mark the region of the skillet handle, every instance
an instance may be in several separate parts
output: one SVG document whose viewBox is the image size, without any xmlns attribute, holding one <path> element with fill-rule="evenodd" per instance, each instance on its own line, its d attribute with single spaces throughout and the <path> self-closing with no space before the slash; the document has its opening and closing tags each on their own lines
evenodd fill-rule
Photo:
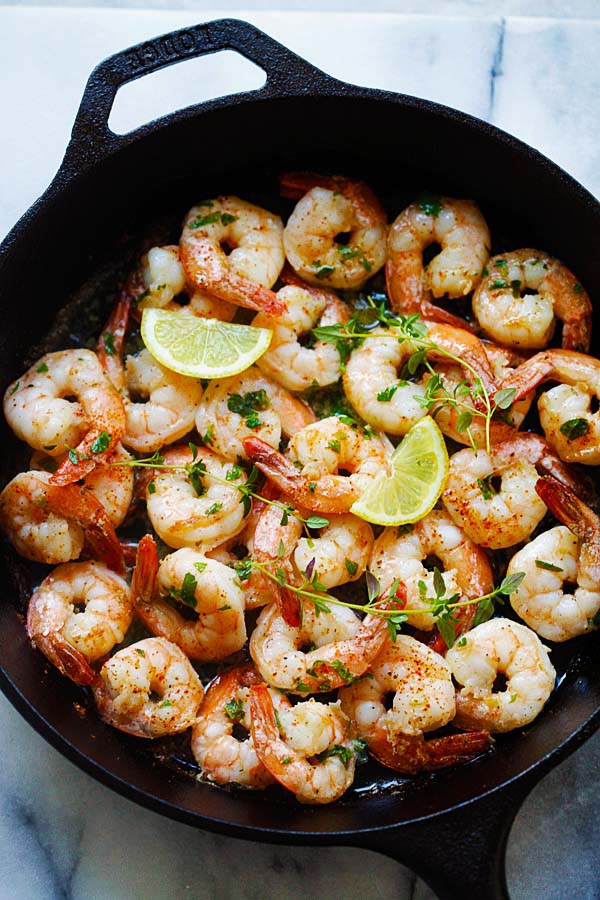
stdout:
<svg viewBox="0 0 600 900">
<path fill-rule="evenodd" d="M 522 803 L 533 786 L 533 780 L 522 779 L 482 799 L 473 801 L 439 816 L 413 824 L 359 836 L 357 846 L 385 854 L 413 870 L 433 889 L 440 900 L 509 900 L 505 867 L 506 848 L 510 829 Z"/>
<path fill-rule="evenodd" d="M 109 128 L 108 121 L 117 90 L 123 85 L 147 74 L 176 63 L 227 49 L 235 50 L 264 70 L 267 77 L 265 85 L 254 93 L 265 97 L 332 89 L 338 82 L 249 23 L 233 19 L 222 19 L 189 27 L 157 37 L 110 56 L 96 67 L 88 79 L 74 125 L 63 165 L 73 163 L 81 170 L 82 165 L 94 162 L 128 141 L 128 137 L 115 135 Z"/>
</svg>

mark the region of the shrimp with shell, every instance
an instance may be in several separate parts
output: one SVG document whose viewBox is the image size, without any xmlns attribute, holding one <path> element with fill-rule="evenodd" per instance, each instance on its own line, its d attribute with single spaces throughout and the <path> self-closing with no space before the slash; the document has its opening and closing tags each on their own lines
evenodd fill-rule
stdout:
<svg viewBox="0 0 600 900">
<path fill-rule="evenodd" d="M 354 429 L 335 415 L 306 426 L 291 437 L 286 455 L 280 454 L 259 438 L 249 437 L 243 441 L 246 455 L 282 492 L 300 506 L 316 512 L 331 513 L 348 512 L 351 506 L 381 471 L 387 468 L 392 449 L 384 435 L 368 435 L 358 427 Z"/>
<path fill-rule="evenodd" d="M 299 802 L 314 804 L 330 803 L 339 798 L 353 783 L 357 752 L 352 724 L 337 703 L 325 704 L 311 699 L 277 713 L 270 693 L 266 685 L 259 684 L 250 688 L 250 717 L 252 738 L 257 755 L 264 766 L 277 781 L 293 793 Z"/>
<path fill-rule="evenodd" d="M 556 320 L 562 322 L 562 348 L 587 352 L 591 338 L 592 306 L 588 294 L 572 272 L 561 262 L 540 251 L 528 248 L 498 255 L 489 260 L 484 275 L 473 296 L 473 311 L 483 331 L 500 344 L 531 349 L 541 349 L 547 347 L 554 332 Z"/>
<path fill-rule="evenodd" d="M 153 637 L 139 641 L 120 650 L 105 663 L 92 687 L 96 707 L 100 716 L 107 724 L 136 737 L 152 739 L 186 731 L 196 721 L 203 694 L 202 683 L 187 657 L 179 647 L 164 638 Z"/>
<path fill-rule="evenodd" d="M 556 642 L 561 642 L 599 627 L 600 595 L 600 518 L 569 489 L 547 475 L 538 481 L 536 489 L 548 507 L 562 524 L 541 534 L 516 553 L 510 561 L 507 571 L 508 576 L 521 571 L 525 576 L 510 598 L 511 605 L 519 617 L 542 638 Z"/>
<path fill-rule="evenodd" d="M 124 292 L 115 306 L 97 346 L 98 356 L 106 373 L 120 394 L 124 406 L 126 419 L 125 432 L 122 439 L 125 446 L 139 453 L 151 453 L 182 438 L 193 428 L 197 408 L 202 398 L 202 386 L 197 380 L 174 372 L 159 364 L 147 349 L 140 350 L 137 354 L 127 355 L 123 362 L 124 343 L 132 302 L 132 296 Z"/>
<path fill-rule="evenodd" d="M 364 182 L 341 176 L 326 176 L 304 171 L 283 174 L 280 179 L 282 196 L 298 201 L 286 224 L 283 235 L 286 256 L 294 270 L 307 282 L 332 288 L 358 289 L 385 264 L 386 252 L 387 217 L 383 208 L 372 190 Z M 338 242 L 340 235 L 344 235 L 344 243 Z"/>
<path fill-rule="evenodd" d="M 464 635 L 445 655 L 453 676 L 460 686 L 456 696 L 456 716 L 453 723 L 459 728 L 483 729 L 492 733 L 506 732 L 526 725 L 535 719 L 546 703 L 554 687 L 556 675 L 546 649 L 536 634 L 528 627 L 504 618 L 495 618 L 479 625 Z M 497 675 L 503 675 L 506 683 L 502 689 L 494 690 Z"/>
<path fill-rule="evenodd" d="M 133 614 L 129 588 L 124 579 L 97 561 L 66 563 L 54 569 L 34 592 L 29 602 L 27 614 L 27 633 L 34 644 L 64 675 L 81 685 L 90 685 L 96 675 L 89 664 L 107 655 L 115 645 L 123 640 L 132 620 Z"/>
<path fill-rule="evenodd" d="M 279 217 L 236 196 L 220 196 L 193 207 L 186 215 L 179 246 L 179 255 L 188 281 L 192 286 L 225 302 L 274 315 L 284 313 L 284 304 L 271 289 L 278 277 L 284 264 L 283 225 Z"/>
<path fill-rule="evenodd" d="M 431 299 L 447 296 L 451 299 L 460 298 L 470 293 L 478 284 L 490 253 L 491 241 L 489 230 L 482 214 L 474 201 L 447 197 L 424 197 L 403 209 L 390 228 L 388 238 L 388 260 L 386 266 L 386 276 L 388 293 L 393 308 L 404 315 L 419 314 L 425 319 L 463 328 L 468 327 L 465 321 L 435 305 Z M 441 248 L 426 267 L 423 261 L 423 253 L 431 244 L 438 244 Z"/>
<path fill-rule="evenodd" d="M 399 635 L 392 643 L 389 639 L 370 667 L 370 677 L 340 691 L 341 707 L 355 724 L 358 737 L 365 741 L 370 753 L 385 766 L 406 774 L 435 770 L 471 760 L 489 748 L 492 743 L 487 732 L 457 734 L 426 740 L 425 734 L 447 725 L 455 717 L 455 693 L 450 669 L 443 657 L 422 643 L 408 636 Z M 386 700 L 392 694 L 391 706 L 386 710 Z"/>
<path fill-rule="evenodd" d="M 69 453 L 52 477 L 52 483 L 66 485 L 85 477 L 112 454 L 125 433 L 125 412 L 121 398 L 105 374 L 95 353 L 86 349 L 71 349 L 46 354 L 6 389 L 4 397 L 4 414 L 9 425 L 17 436 L 31 447 L 53 456 Z"/>
<path fill-rule="evenodd" d="M 241 649 L 246 641 L 246 629 L 244 617 L 244 596 L 233 569 L 190 548 L 183 548 L 163 558 L 159 565 L 155 542 L 150 535 L 146 535 L 139 544 L 132 586 L 132 598 L 136 615 L 151 633 L 165 638 L 180 647 L 189 658 L 202 662 L 221 660 Z M 193 618 L 183 616 L 175 604 L 179 604 L 196 614 Z"/>
</svg>

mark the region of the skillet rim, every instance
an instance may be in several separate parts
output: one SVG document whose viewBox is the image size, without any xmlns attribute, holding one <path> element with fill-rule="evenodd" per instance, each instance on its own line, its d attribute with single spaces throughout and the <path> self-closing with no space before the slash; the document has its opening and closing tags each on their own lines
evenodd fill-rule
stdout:
<svg viewBox="0 0 600 900">
<path fill-rule="evenodd" d="M 90 78 L 74 128 L 73 136 L 59 170 L 47 189 L 21 217 L 0 245 L 0 275 L 3 266 L 10 259 L 11 249 L 37 220 L 44 217 L 45 208 L 54 197 L 77 187 L 78 180 L 131 146 L 175 124 L 218 109 L 229 109 L 255 102 L 267 102 L 272 99 L 334 97 L 397 105 L 450 121 L 461 128 L 470 130 L 497 144 L 503 151 L 516 153 L 563 187 L 572 197 L 600 219 L 600 204 L 593 195 L 562 168 L 531 146 L 494 125 L 469 114 L 438 103 L 403 94 L 349 84 L 333 78 L 305 63 L 315 73 L 316 83 L 307 89 L 292 85 L 291 95 L 269 81 L 258 90 L 218 98 L 188 107 L 148 123 L 123 136 L 116 136 L 105 127 L 108 140 L 96 155 L 80 144 L 81 136 L 75 132 L 85 106 L 94 100 L 89 86 L 107 63 L 136 48 L 130 48 L 100 64 Z M 31 725 L 60 752 L 80 768 L 117 792 L 155 811 L 188 824 L 203 825 L 226 834 L 254 839 L 258 833 L 266 841 L 284 843 L 293 837 L 300 842 L 339 843 L 340 836 L 365 834 L 399 828 L 412 823 L 437 818 L 504 789 L 533 775 L 541 776 L 572 752 L 600 726 L 600 706 L 561 743 L 524 770 L 503 782 L 468 799 L 441 810 L 401 822 L 345 831 L 299 831 L 233 823 L 188 810 L 152 795 L 124 780 L 90 758 L 59 733 L 22 694 L 2 666 L 0 652 L 0 687 L 9 700 Z M 220 20 L 209 25 L 242 26 L 246 29 L 257 30 L 240 20 Z M 247 56 L 238 46 L 232 47 Z"/>
</svg>

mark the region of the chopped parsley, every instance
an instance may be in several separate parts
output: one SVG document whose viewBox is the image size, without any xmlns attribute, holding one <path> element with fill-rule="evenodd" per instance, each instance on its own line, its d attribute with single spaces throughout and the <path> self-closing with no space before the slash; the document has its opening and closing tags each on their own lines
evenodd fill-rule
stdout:
<svg viewBox="0 0 600 900">
<path fill-rule="evenodd" d="M 336 266 L 326 265 L 322 264 L 319 260 L 312 263 L 312 267 L 316 270 L 314 274 L 319 279 L 324 279 L 330 276 L 335 270 Z"/>
<path fill-rule="evenodd" d="M 91 446 L 91 451 L 96 454 L 104 452 L 109 447 L 111 436 L 105 431 L 101 431 L 100 433 L 94 441 Z"/>
<path fill-rule="evenodd" d="M 589 422 L 583 418 L 573 418 L 563 423 L 560 427 L 561 433 L 566 436 L 568 440 L 573 440 L 582 436 L 589 432 Z"/>
<path fill-rule="evenodd" d="M 44 373 L 48 372 L 48 367 L 46 363 L 42 362 L 37 366 L 36 371 L 38 373 Z"/>
<path fill-rule="evenodd" d="M 258 428 L 262 423 L 256 411 L 263 411 L 269 408 L 271 404 L 265 390 L 260 389 L 242 394 L 231 394 L 227 401 L 227 405 L 228 409 L 244 418 L 246 427 L 251 428 Z"/>
<path fill-rule="evenodd" d="M 535 564 L 538 568 L 551 571 L 560 572 L 564 571 L 562 567 L 556 565 L 546 561 L 540 559 L 536 559 Z"/>
<path fill-rule="evenodd" d="M 345 567 L 349 575 L 353 577 L 357 573 L 358 569 L 358 564 L 352 560 L 346 557 L 345 562 Z"/>
<path fill-rule="evenodd" d="M 193 574 L 189 572 L 185 574 L 180 590 L 174 587 L 169 587 L 169 595 L 173 598 L 193 608 L 197 607 L 197 601 L 195 597 L 195 593 L 197 586 L 197 581 Z"/>
<path fill-rule="evenodd" d="M 440 196 L 424 190 L 417 202 L 418 208 L 426 214 L 436 218 L 440 214 L 442 207 L 442 200 Z"/>
<path fill-rule="evenodd" d="M 225 226 L 230 224 L 236 221 L 239 218 L 229 213 L 220 213 L 216 212 L 203 216 L 198 216 L 187 224 L 190 229 L 198 229 L 219 222 Z M 201 205 L 209 205 L 205 203 Z"/>
<path fill-rule="evenodd" d="M 245 714 L 243 701 L 238 699 L 230 699 L 224 706 L 225 715 L 233 722 L 237 722 L 243 719 Z"/>
<path fill-rule="evenodd" d="M 327 759 L 335 756 L 339 757 L 343 764 L 343 765 L 347 767 L 354 754 L 352 750 L 348 747 L 337 744 L 317 755 L 317 760 L 321 762 Z"/>
<path fill-rule="evenodd" d="M 105 350 L 108 355 L 115 355 L 116 349 L 114 343 L 114 338 L 112 334 L 108 331 L 103 334 L 103 341 Z"/>
<path fill-rule="evenodd" d="M 381 402 L 389 402 L 392 398 L 400 386 L 408 384 L 406 382 L 399 382 L 389 386 L 384 389 L 377 394 L 377 400 Z"/>
<path fill-rule="evenodd" d="M 498 493 L 492 483 L 493 473 L 490 474 L 482 478 L 478 478 L 476 482 L 483 496 L 484 500 L 491 500 Z"/>
</svg>

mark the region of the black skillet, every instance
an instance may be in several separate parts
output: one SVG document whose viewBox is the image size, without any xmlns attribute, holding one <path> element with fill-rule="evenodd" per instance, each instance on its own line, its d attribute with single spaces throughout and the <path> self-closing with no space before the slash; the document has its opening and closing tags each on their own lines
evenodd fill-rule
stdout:
<svg viewBox="0 0 600 900">
<path fill-rule="evenodd" d="M 89 79 L 62 167 L 46 193 L 21 219 L 0 248 L 0 291 L 3 313 L 0 361 L 0 382 L 5 385 L 31 362 L 52 326 L 55 347 L 98 331 L 98 304 L 108 307 L 120 277 L 140 250 L 142 235 L 172 236 L 183 211 L 201 197 L 234 192 L 277 208 L 276 173 L 297 168 L 345 172 L 367 179 L 393 215 L 422 188 L 477 199 L 489 221 L 497 250 L 536 245 L 565 259 L 594 297 L 600 293 L 600 204 L 574 180 L 531 148 L 484 122 L 425 100 L 348 85 L 329 77 L 248 24 L 230 19 L 190 27 L 118 53 L 98 66 Z M 172 818 L 232 836 L 278 843 L 358 846 L 385 853 L 416 870 L 441 897 L 507 897 L 503 855 L 510 826 L 523 799 L 544 774 L 578 746 L 600 725 L 600 667 L 594 635 L 553 649 L 560 683 L 543 714 L 528 728 L 499 739 L 493 752 L 476 762 L 440 774 L 404 780 L 372 765 L 359 770 L 358 787 L 337 803 L 325 808 L 303 807 L 279 795 L 232 793 L 194 782 L 181 771 L 155 764 L 138 742 L 104 726 L 93 714 L 82 713 L 82 693 L 48 667 L 27 641 L 21 613 L 34 574 L 6 552 L 2 575 L 5 601 L 0 608 L 0 687 L 29 722 L 69 759 L 118 792 Z M 121 137 L 111 133 L 107 124 L 115 93 L 126 82 L 176 61 L 232 48 L 264 69 L 268 77 L 263 89 L 187 108 Z M 17 453 L 14 441 L 4 430 L 4 475 L 13 475 Z M 73 300 L 56 328 L 56 315 L 69 295 Z"/>
</svg>

